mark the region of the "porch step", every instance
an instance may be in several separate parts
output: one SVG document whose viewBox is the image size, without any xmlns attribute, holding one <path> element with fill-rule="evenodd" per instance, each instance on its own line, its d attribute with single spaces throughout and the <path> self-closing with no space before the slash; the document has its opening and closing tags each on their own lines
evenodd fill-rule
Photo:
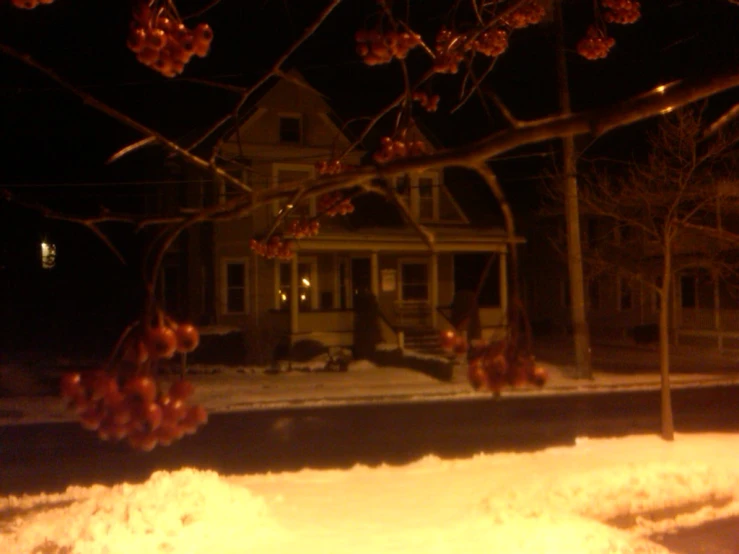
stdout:
<svg viewBox="0 0 739 554">
<path fill-rule="evenodd" d="M 405 330 L 405 348 L 428 354 L 443 356 L 446 357 L 450 353 L 442 347 L 440 334 L 437 330 L 430 328 L 410 328 Z"/>
</svg>

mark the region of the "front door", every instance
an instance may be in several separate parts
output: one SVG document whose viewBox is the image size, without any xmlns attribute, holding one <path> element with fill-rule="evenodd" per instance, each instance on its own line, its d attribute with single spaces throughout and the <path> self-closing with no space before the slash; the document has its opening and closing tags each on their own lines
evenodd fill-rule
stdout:
<svg viewBox="0 0 739 554">
<path fill-rule="evenodd" d="M 369 257 L 363 258 L 351 258 L 351 281 L 352 301 L 360 294 L 370 292 L 371 290 L 371 265 Z"/>
<path fill-rule="evenodd" d="M 398 311 L 399 324 L 406 326 L 425 326 L 430 325 L 429 282 L 429 267 L 427 261 L 409 261 L 400 263 L 400 279 Z"/>
</svg>

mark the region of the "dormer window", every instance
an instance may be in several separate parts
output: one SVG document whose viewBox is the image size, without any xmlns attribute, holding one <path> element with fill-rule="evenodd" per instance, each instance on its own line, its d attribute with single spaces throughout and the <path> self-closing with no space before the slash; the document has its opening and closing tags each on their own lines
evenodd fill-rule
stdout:
<svg viewBox="0 0 739 554">
<path fill-rule="evenodd" d="M 281 143 L 301 144 L 302 140 L 302 121 L 300 115 L 279 115 L 279 139 Z"/>
</svg>

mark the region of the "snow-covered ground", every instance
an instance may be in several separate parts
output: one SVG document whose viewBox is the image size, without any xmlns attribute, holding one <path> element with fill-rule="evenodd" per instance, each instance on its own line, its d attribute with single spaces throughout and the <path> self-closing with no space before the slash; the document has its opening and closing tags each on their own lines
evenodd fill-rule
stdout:
<svg viewBox="0 0 739 554">
<path fill-rule="evenodd" d="M 378 366 L 366 361 L 351 362 L 348 372 L 319 372 L 293 371 L 267 375 L 264 368 L 249 367 L 201 366 L 188 377 L 196 386 L 195 401 L 204 405 L 210 413 L 302 405 L 329 405 L 359 403 L 418 402 L 433 400 L 459 400 L 489 396 L 487 393 L 474 391 L 467 381 L 465 368 L 460 364 L 451 382 L 442 382 L 422 373 L 408 369 Z M 503 396 L 522 395 L 588 394 L 597 391 L 640 390 L 659 388 L 660 377 L 656 370 L 619 373 L 595 370 L 593 380 L 572 379 L 572 367 L 542 363 L 549 377 L 547 384 L 542 389 L 532 386 L 503 391 Z M 0 398 L 0 425 L 73 420 L 73 416 L 66 411 L 61 400 L 55 396 L 22 395 Z M 705 370 L 679 373 L 671 377 L 673 388 L 739 384 L 739 370 L 710 372 Z M 319 369 L 326 361 L 318 361 L 312 365 L 304 363 L 303 368 Z"/>
<path fill-rule="evenodd" d="M 0 552 L 7 554 L 97 554 L 164 553 L 187 554 L 345 553 L 362 554 L 394 553 L 599 554 L 664 554 L 670 551 L 650 540 L 656 536 L 718 518 L 739 514 L 739 434 L 678 435 L 673 444 L 651 435 L 615 439 L 579 440 L 574 447 L 559 447 L 532 453 L 505 453 L 452 461 L 429 457 L 401 467 L 355 467 L 349 470 L 305 470 L 293 473 L 229 476 L 185 468 L 175 472 L 155 472 L 146 483 L 70 488 L 62 494 L 0 498 Z"/>
<path fill-rule="evenodd" d="M 652 436 L 589 440 L 583 437 L 572 447 L 558 447 L 531 453 L 503 453 L 456 460 L 444 460 L 430 456 L 404 466 L 358 467 L 347 470 L 304 470 L 293 473 L 225 476 L 188 468 L 173 472 L 155 472 L 146 483 L 70 488 L 64 493 L 0 498 L 0 554 L 120 554 L 281 553 L 392 553 L 601 554 L 665 554 L 670 551 L 653 541 L 657 536 L 712 520 L 739 515 L 739 434 L 678 434 L 673 444 Z M 443 383 L 417 372 L 357 362 L 345 373 L 286 372 L 271 376 L 256 368 L 214 368 L 190 376 L 197 389 L 197 399 L 212 412 L 306 404 L 414 401 L 473 398 L 483 394 L 470 390 L 462 367 L 451 383 Z M 544 395 L 630 389 L 657 389 L 660 379 L 656 371 L 620 373 L 595 372 L 593 380 L 574 380 L 568 367 L 544 364 L 551 378 L 543 389 L 505 390 L 504 395 Z M 0 399 L 0 425 L 71 419 L 58 399 L 46 396 L 22 396 Z M 702 367 L 700 372 L 673 375 L 673 387 L 712 386 L 739 382 L 736 372 L 711 372 Z"/>
</svg>

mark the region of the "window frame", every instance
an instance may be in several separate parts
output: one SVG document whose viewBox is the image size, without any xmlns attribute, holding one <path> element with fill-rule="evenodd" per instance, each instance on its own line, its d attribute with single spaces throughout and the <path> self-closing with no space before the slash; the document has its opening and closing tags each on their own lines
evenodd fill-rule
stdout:
<svg viewBox="0 0 739 554">
<path fill-rule="evenodd" d="M 280 112 L 278 115 L 278 143 L 286 145 L 303 145 L 304 141 L 304 135 L 303 114 L 296 112 Z M 282 132 L 283 131 L 282 122 L 287 120 L 296 121 L 298 122 L 298 137 L 297 141 L 289 140 L 284 140 Z"/>
<path fill-rule="evenodd" d="M 300 310 L 300 302 L 299 305 L 299 311 L 320 311 L 319 297 L 318 274 L 318 256 L 300 256 L 297 261 L 298 265 L 298 273 L 300 270 L 300 265 L 303 264 L 309 265 L 309 269 L 311 284 L 309 288 L 310 292 L 310 307 L 306 310 Z M 289 296 L 287 301 L 286 308 L 283 308 L 281 302 L 282 287 L 281 276 L 281 270 L 283 266 L 291 267 L 292 261 L 275 260 L 276 265 L 275 276 L 275 309 L 279 311 L 290 311 L 290 307 Z M 300 291 L 300 281 L 298 287 Z"/>
<path fill-rule="evenodd" d="M 250 309 L 249 288 L 250 279 L 249 272 L 250 266 L 248 257 L 222 257 L 220 266 L 221 272 L 220 278 L 221 286 L 221 313 L 225 315 L 243 315 L 248 314 Z M 244 279 L 243 286 L 244 294 L 243 311 L 229 311 L 229 290 L 236 287 L 229 286 L 228 279 L 228 265 L 243 265 L 244 271 Z"/>
<path fill-rule="evenodd" d="M 617 290 L 616 299 L 618 312 L 625 312 L 633 310 L 635 306 L 634 297 L 634 289 L 632 280 L 623 275 L 617 275 Z M 623 293 L 628 290 L 629 305 L 625 306 L 623 301 L 625 297 Z"/>
<path fill-rule="evenodd" d="M 312 179 L 316 177 L 315 166 L 310 164 L 304 164 L 276 162 L 272 164 L 272 182 L 271 187 L 275 188 L 280 185 L 279 176 L 280 171 L 285 171 L 304 172 L 308 173 L 308 178 Z M 317 212 L 315 195 L 303 200 L 302 198 L 301 202 L 307 202 L 308 208 L 308 217 L 315 217 Z M 272 215 L 277 216 L 281 209 L 279 200 L 272 203 Z M 287 218 L 288 221 L 293 218 Z"/>
<path fill-rule="evenodd" d="M 397 297 L 398 301 L 405 302 L 430 302 L 431 289 L 430 276 L 431 278 L 430 265 L 430 260 L 425 258 L 400 258 L 398 261 L 397 275 L 398 275 Z M 403 291 L 405 284 L 405 273 L 403 270 L 404 265 L 426 265 L 426 299 L 408 299 L 404 297 Z"/>
</svg>

